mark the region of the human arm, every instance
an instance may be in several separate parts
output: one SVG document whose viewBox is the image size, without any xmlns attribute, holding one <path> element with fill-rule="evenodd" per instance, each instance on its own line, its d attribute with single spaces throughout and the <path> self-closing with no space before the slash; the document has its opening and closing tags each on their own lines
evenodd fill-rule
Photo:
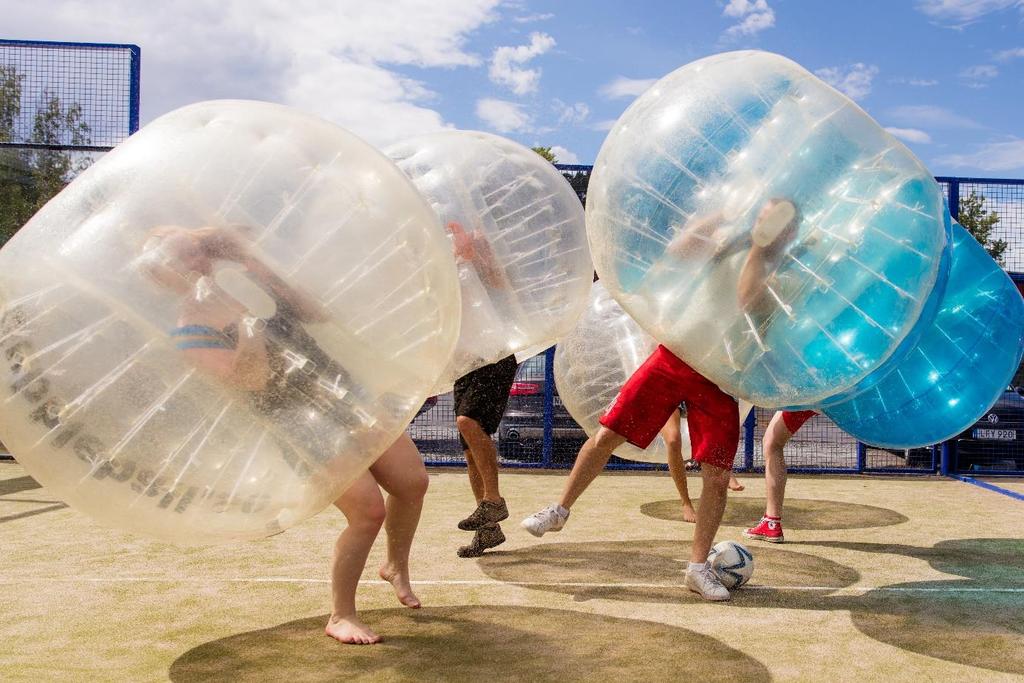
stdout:
<svg viewBox="0 0 1024 683">
<path fill-rule="evenodd" d="M 666 253 L 679 257 L 685 257 L 700 251 L 711 251 L 718 246 L 714 236 L 724 221 L 724 215 L 721 211 L 707 216 L 691 218 L 676 234 L 666 247 Z"/>
<path fill-rule="evenodd" d="M 268 266 L 253 254 L 246 240 L 236 231 L 228 228 L 204 227 L 195 231 L 197 237 L 206 250 L 210 258 L 231 261 L 241 264 L 258 283 L 264 286 L 275 300 L 284 304 L 303 322 L 323 322 L 330 319 L 326 309 L 312 297 L 284 281 Z"/>
<path fill-rule="evenodd" d="M 457 259 L 471 264 L 485 285 L 494 288 L 505 288 L 507 284 L 504 274 L 488 241 L 479 229 L 468 234 L 459 222 L 452 221 L 447 224 L 448 231 L 452 234 L 454 252 Z"/>
</svg>

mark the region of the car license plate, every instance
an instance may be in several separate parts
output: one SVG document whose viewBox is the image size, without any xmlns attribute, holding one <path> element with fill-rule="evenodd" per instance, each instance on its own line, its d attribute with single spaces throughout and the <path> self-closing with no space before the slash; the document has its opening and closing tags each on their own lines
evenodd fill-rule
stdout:
<svg viewBox="0 0 1024 683">
<path fill-rule="evenodd" d="M 973 433 L 974 438 L 979 439 L 1006 440 L 1016 440 L 1016 430 L 998 429 L 986 429 L 980 428 L 974 430 Z"/>
</svg>

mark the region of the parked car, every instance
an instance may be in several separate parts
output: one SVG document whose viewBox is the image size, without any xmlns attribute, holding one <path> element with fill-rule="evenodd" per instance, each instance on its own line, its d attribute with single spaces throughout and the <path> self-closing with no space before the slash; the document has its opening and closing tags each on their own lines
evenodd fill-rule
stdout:
<svg viewBox="0 0 1024 683">
<path fill-rule="evenodd" d="M 991 471 L 1024 470 L 1024 388 L 1011 387 L 1007 388 L 999 399 L 976 423 L 956 437 L 957 468 L 963 470 L 987 470 Z"/>
<path fill-rule="evenodd" d="M 542 448 L 544 433 L 544 400 L 546 388 L 545 366 L 547 357 L 544 353 L 525 360 L 520 366 L 511 388 L 507 409 L 497 431 L 499 455 L 504 459 L 539 462 Z M 556 388 L 552 387 L 553 395 L 553 462 L 571 462 L 587 437 L 584 431 L 573 419 L 558 396 Z"/>
</svg>

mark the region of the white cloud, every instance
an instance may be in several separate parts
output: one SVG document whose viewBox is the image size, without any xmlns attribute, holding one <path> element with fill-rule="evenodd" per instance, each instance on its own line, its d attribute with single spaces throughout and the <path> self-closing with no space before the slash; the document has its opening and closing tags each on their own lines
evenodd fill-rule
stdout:
<svg viewBox="0 0 1024 683">
<path fill-rule="evenodd" d="M 516 23 L 530 23 L 549 20 L 555 16 L 553 13 L 535 13 L 535 14 L 516 16 L 512 18 L 512 21 Z"/>
<path fill-rule="evenodd" d="M 433 96 L 419 81 L 403 76 L 392 66 L 415 66 L 425 68 L 459 68 L 482 64 L 481 58 L 467 49 L 467 41 L 477 29 L 496 19 L 499 0 L 395 0 L 385 3 L 338 2 L 334 0 L 303 0 L 298 7 L 285 5 L 276 0 L 194 0 L 178 3 L 141 3 L 130 0 L 56 0 L 42 4 L 0 0 L 5 33 L 44 39 L 74 39 L 102 42 L 134 42 L 143 48 L 143 122 L 185 104 L 205 99 L 242 98 L 269 100 L 300 107 L 340 123 L 370 141 L 383 145 L 398 136 L 445 127 L 441 114 L 427 106 Z"/>
<path fill-rule="evenodd" d="M 577 102 L 571 105 L 564 102 L 556 98 L 553 102 L 553 106 L 558 115 L 558 125 L 574 125 L 582 123 L 589 117 L 590 111 L 589 106 L 585 103 L 581 102 Z"/>
<path fill-rule="evenodd" d="M 606 98 L 613 99 L 638 96 L 644 92 L 658 80 L 653 78 L 647 79 L 633 79 L 620 76 L 608 83 L 600 87 L 599 93 Z"/>
<path fill-rule="evenodd" d="M 1024 47 L 1017 47 L 997 52 L 994 57 L 998 61 L 1007 61 L 1016 58 L 1024 58 Z"/>
<path fill-rule="evenodd" d="M 557 145 L 553 145 L 551 148 L 551 152 L 555 157 L 556 163 L 565 164 L 579 164 L 579 159 L 577 155 L 564 147 Z"/>
<path fill-rule="evenodd" d="M 516 103 L 492 98 L 485 98 L 477 101 L 475 111 L 478 118 L 497 131 L 503 133 L 527 130 L 531 123 L 531 117 L 523 110 L 522 106 Z"/>
<path fill-rule="evenodd" d="M 889 79 L 889 82 L 895 84 L 909 85 L 915 87 L 929 87 L 937 85 L 940 81 L 933 79 L 896 77 Z"/>
<path fill-rule="evenodd" d="M 909 128 L 886 127 L 885 130 L 896 137 L 909 142 L 923 144 L 928 144 L 932 142 L 931 136 L 926 132 L 917 129 Z"/>
<path fill-rule="evenodd" d="M 617 121 L 616 119 L 610 119 L 594 122 L 590 127 L 591 129 L 597 131 L 609 131 L 613 128 Z"/>
<path fill-rule="evenodd" d="M 960 78 L 965 81 L 968 86 L 978 88 L 987 86 L 987 81 L 996 78 L 999 74 L 997 67 L 990 65 L 977 65 L 962 69 L 959 73 Z"/>
<path fill-rule="evenodd" d="M 491 82 L 508 87 L 517 95 L 524 95 L 536 91 L 541 74 L 541 69 L 526 69 L 520 67 L 551 49 L 556 43 L 552 37 L 544 33 L 536 32 L 530 34 L 530 41 L 528 45 L 514 46 L 503 46 L 496 48 L 492 56 L 489 71 Z"/>
<path fill-rule="evenodd" d="M 871 92 L 872 81 L 879 71 L 878 67 L 861 63 L 855 63 L 845 68 L 839 67 L 829 67 L 816 70 L 815 74 L 844 94 L 855 100 L 863 98 Z"/>
<path fill-rule="evenodd" d="M 775 13 L 765 0 L 729 0 L 723 10 L 723 15 L 739 20 L 724 31 L 723 38 L 734 39 L 743 36 L 752 36 L 775 25 Z"/>
<path fill-rule="evenodd" d="M 931 128 L 948 129 L 960 128 L 969 129 L 979 129 L 983 127 L 973 120 L 940 107 L 929 105 L 904 105 L 892 109 L 888 112 L 889 116 L 898 122 L 907 125 L 919 126 Z"/>
<path fill-rule="evenodd" d="M 1024 170 L 1024 139 L 1015 138 L 1007 141 L 982 144 L 972 152 L 963 154 L 951 154 L 936 159 L 937 163 L 957 168 L 968 167 L 990 172 L 1000 172 Z"/>
<path fill-rule="evenodd" d="M 1024 8 L 1024 0 L 917 0 L 916 9 L 926 15 L 940 23 L 946 24 L 954 28 L 961 28 L 980 19 L 986 15 L 1008 9 L 1013 7 Z"/>
</svg>

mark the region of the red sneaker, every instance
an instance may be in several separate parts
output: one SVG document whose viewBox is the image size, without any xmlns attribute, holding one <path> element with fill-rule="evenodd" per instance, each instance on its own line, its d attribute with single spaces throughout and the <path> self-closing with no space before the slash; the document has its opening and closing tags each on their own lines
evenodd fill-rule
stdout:
<svg viewBox="0 0 1024 683">
<path fill-rule="evenodd" d="M 776 518 L 765 516 L 764 515 L 757 526 L 745 530 L 743 534 L 746 538 L 761 540 L 773 543 L 780 543 L 784 542 L 784 537 L 780 518 Z"/>
</svg>

